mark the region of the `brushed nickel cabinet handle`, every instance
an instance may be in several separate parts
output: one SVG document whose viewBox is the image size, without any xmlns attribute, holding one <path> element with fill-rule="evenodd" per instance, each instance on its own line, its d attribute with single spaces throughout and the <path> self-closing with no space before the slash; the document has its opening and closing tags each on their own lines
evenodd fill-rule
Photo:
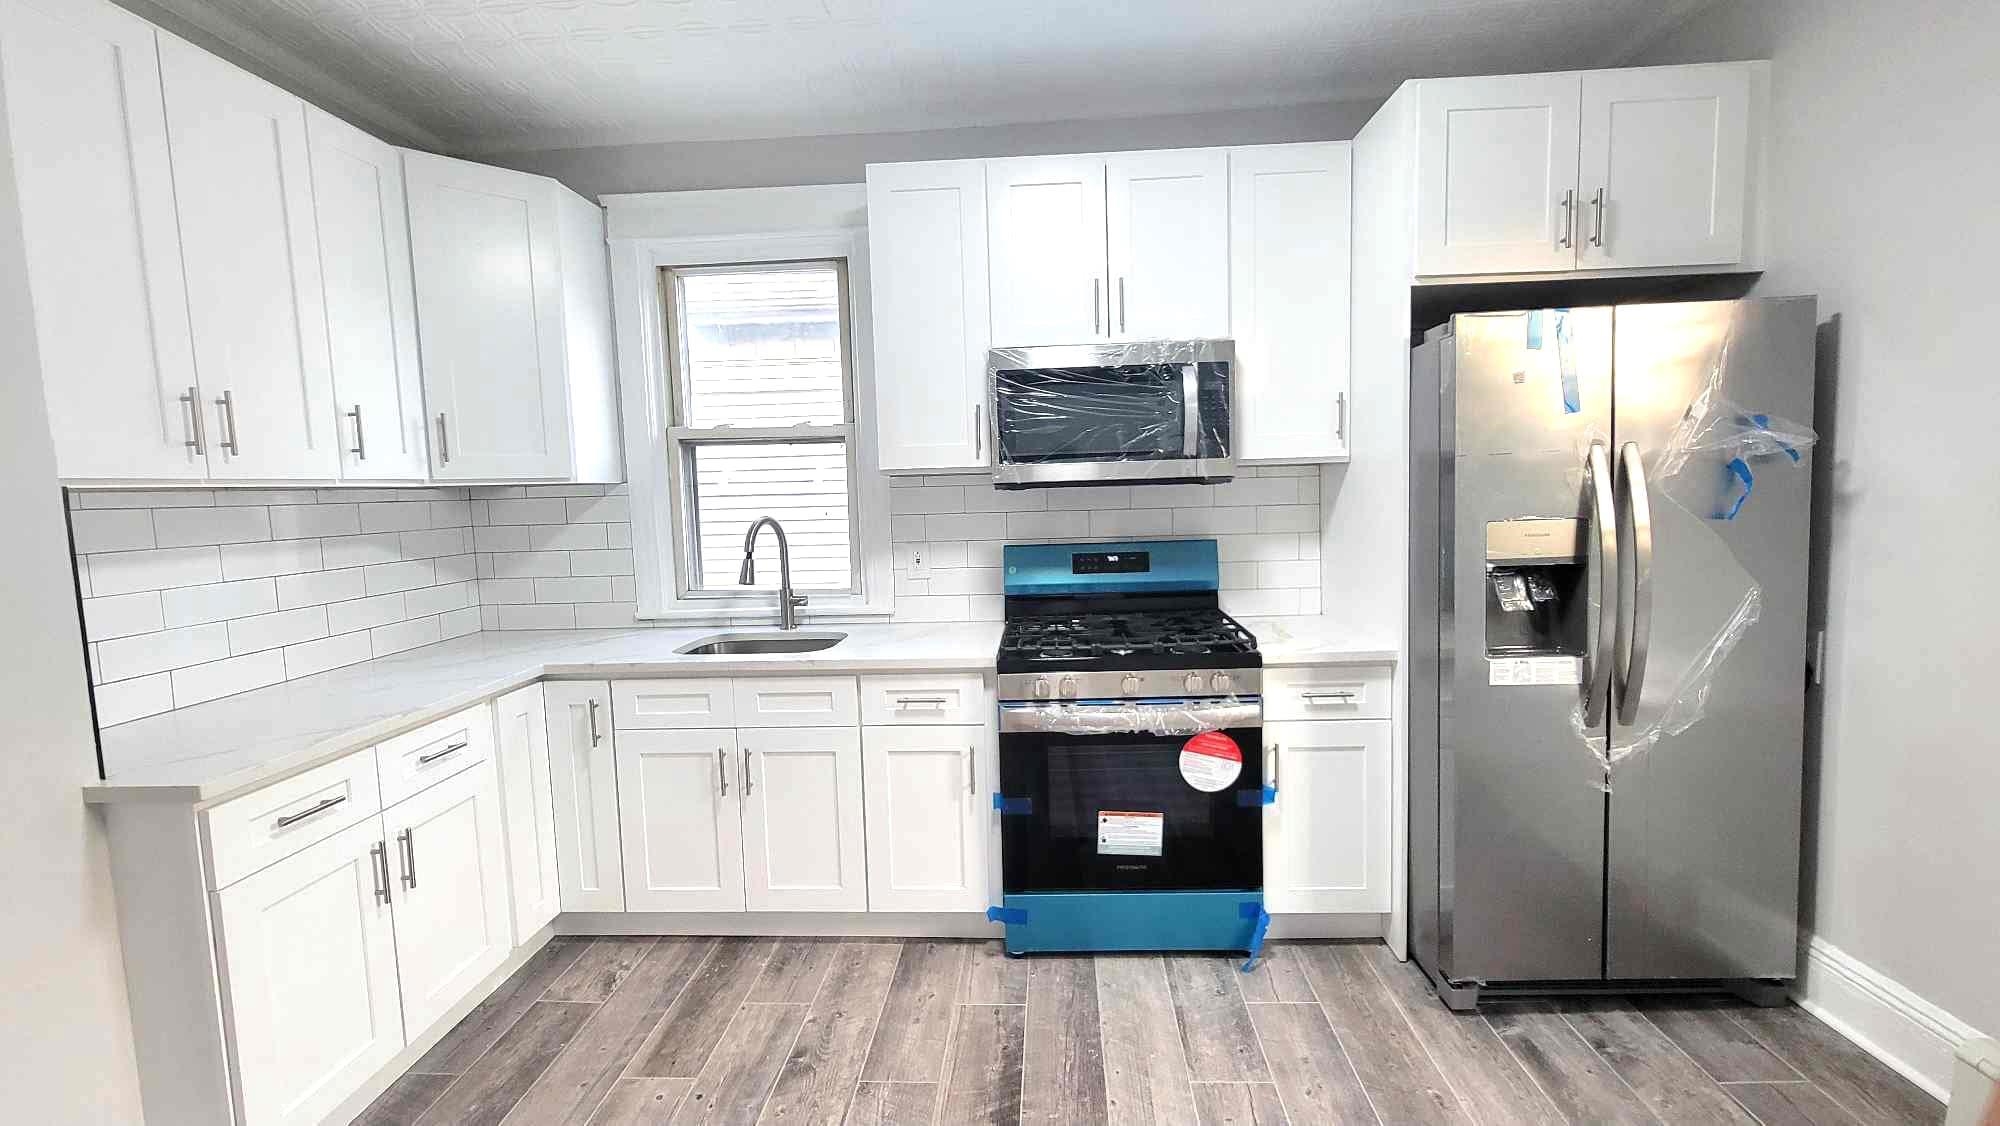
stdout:
<svg viewBox="0 0 2000 1126">
<path fill-rule="evenodd" d="M 370 848 L 371 864 L 371 873 L 375 881 L 375 894 L 381 903 L 388 905 L 391 901 L 391 880 L 388 865 L 386 845 L 379 840 Z"/>
<path fill-rule="evenodd" d="M 439 465 L 448 465 L 450 461 L 450 449 L 449 445 L 446 414 L 440 411 L 436 417 L 436 424 L 439 446 Z"/>
<path fill-rule="evenodd" d="M 982 405 L 976 402 L 973 407 L 973 414 L 975 449 L 974 453 L 975 459 L 984 460 L 983 444 Z"/>
<path fill-rule="evenodd" d="M 1562 233 L 1557 243 L 1560 248 L 1569 249 L 1574 246 L 1575 210 L 1575 190 L 1566 188 L 1560 204 L 1563 214 Z"/>
<path fill-rule="evenodd" d="M 219 443 L 219 447 L 233 456 L 240 456 L 240 447 L 233 407 L 233 391 L 225 390 L 220 397 L 214 400 L 215 405 L 221 406 L 225 428 L 225 440 Z"/>
<path fill-rule="evenodd" d="M 598 723 L 598 701 L 593 698 L 587 701 L 587 715 L 590 744 L 593 748 L 599 745 L 602 738 Z"/>
<path fill-rule="evenodd" d="M 1589 241 L 1592 245 L 1600 248 L 1604 247 L 1604 224 L 1606 201 L 1606 188 L 1600 187 L 1595 191 L 1592 203 L 1593 209 L 1593 230 Z"/>
<path fill-rule="evenodd" d="M 1270 784 L 1273 788 L 1277 787 L 1279 780 L 1281 757 L 1281 747 L 1279 743 L 1273 742 L 1269 748 L 1271 759 Z"/>
<path fill-rule="evenodd" d="M 198 455 L 206 454 L 202 421 L 200 412 L 198 388 L 190 385 L 184 394 L 178 400 L 188 406 L 188 437 L 183 446 Z"/>
<path fill-rule="evenodd" d="M 976 795 L 976 788 L 974 762 L 974 749 L 968 744 L 965 755 L 965 765 L 968 795 Z"/>
<path fill-rule="evenodd" d="M 407 888 L 414 889 L 417 885 L 414 846 L 413 828 L 406 828 L 397 837 L 403 853 L 404 869 L 403 882 Z"/>
<path fill-rule="evenodd" d="M 357 402 L 350 410 L 344 413 L 353 420 L 354 436 L 354 447 L 349 451 L 362 461 L 366 461 L 365 444 L 361 405 Z"/>
<path fill-rule="evenodd" d="M 1126 280 L 1124 276 L 1118 277 L 1117 298 L 1118 322 L 1118 331 L 1122 333 L 1126 331 Z"/>
<path fill-rule="evenodd" d="M 894 699 L 899 708 L 907 708 L 913 706 L 921 706 L 942 707 L 949 702 L 946 696 L 899 696 Z"/>
<path fill-rule="evenodd" d="M 449 756 L 467 748 L 470 744 L 464 740 L 450 745 L 440 750 L 424 755 L 420 755 L 416 761 L 420 766 Z"/>
<path fill-rule="evenodd" d="M 1336 437 L 1339 442 L 1345 445 L 1345 421 L 1347 412 L 1346 395 L 1344 391 L 1337 394 L 1337 414 Z"/>
<path fill-rule="evenodd" d="M 729 784 L 726 769 L 726 750 L 719 746 L 716 751 L 716 756 L 719 784 L 719 795 L 726 798 L 729 791 Z"/>
<path fill-rule="evenodd" d="M 747 799 L 754 791 L 754 775 L 752 769 L 754 751 L 744 748 L 743 794 Z"/>
<path fill-rule="evenodd" d="M 331 809 L 348 800 L 344 794 L 327 798 L 304 810 L 277 818 L 275 822 L 275 828 L 284 828 Z"/>
<path fill-rule="evenodd" d="M 1102 326 L 1100 280 L 1094 276 L 1091 283 L 1092 287 L 1093 333 L 1103 331 Z"/>
</svg>

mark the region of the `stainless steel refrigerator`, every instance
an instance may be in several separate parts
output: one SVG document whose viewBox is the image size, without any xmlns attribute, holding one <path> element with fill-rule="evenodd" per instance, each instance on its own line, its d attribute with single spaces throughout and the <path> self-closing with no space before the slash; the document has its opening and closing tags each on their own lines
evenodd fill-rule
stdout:
<svg viewBox="0 0 2000 1126">
<path fill-rule="evenodd" d="M 1412 355 L 1411 466 L 1410 936 L 1413 953 L 1449 1005 L 1471 1008 L 1485 992 L 1714 982 L 1762 994 L 1796 974 L 1815 318 L 1811 297 L 1464 314 L 1431 331 Z"/>
</svg>

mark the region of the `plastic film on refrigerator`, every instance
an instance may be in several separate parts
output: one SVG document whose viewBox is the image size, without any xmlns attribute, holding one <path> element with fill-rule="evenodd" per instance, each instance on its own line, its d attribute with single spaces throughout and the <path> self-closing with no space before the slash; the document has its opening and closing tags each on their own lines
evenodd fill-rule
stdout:
<svg viewBox="0 0 2000 1126">
<path fill-rule="evenodd" d="M 1060 481 L 1060 466 L 1118 464 L 1117 480 L 1166 480 L 1227 474 L 1230 445 L 1229 369 L 1234 355 L 1229 341 L 1185 340 L 992 349 L 988 355 L 988 376 L 999 467 L 1031 471 L 1024 481 L 1037 482 L 1033 469 L 1049 470 L 1048 484 Z"/>
<path fill-rule="evenodd" d="M 1705 583 L 1734 608 L 1714 621 L 1691 624 L 1709 631 L 1707 641 L 1677 668 L 1651 668 L 1646 678 L 1671 678 L 1671 690 L 1634 725 L 1613 727 L 1610 739 L 1602 722 L 1588 722 L 1582 700 L 1571 712 L 1572 727 L 1603 769 L 1606 788 L 1617 765 L 1652 752 L 1703 720 L 1711 688 L 1729 673 L 1728 656 L 1757 623 L 1762 611 L 1762 589 L 1736 558 L 1720 528 L 1734 521 L 1757 519 L 1753 499 L 1760 474 L 1808 471 L 1804 455 L 1817 443 L 1817 432 L 1803 424 L 1767 413 L 1754 404 L 1738 403 L 1721 394 L 1732 340 L 1725 335 L 1707 376 L 1661 449 L 1643 456 L 1646 488 L 1636 502 L 1650 507 L 1652 528 L 1684 537 L 1685 554 L 1697 560 Z M 1612 655 L 1612 709 L 1624 687 L 1621 666 L 1633 658 L 1628 639 L 1621 635 Z M 1621 534 L 1619 580 L 1630 595 L 1631 533 Z M 1592 435 L 1590 440 L 1611 449 L 1608 435 Z M 1627 495 L 1619 503 L 1631 506 L 1635 499 Z"/>
</svg>

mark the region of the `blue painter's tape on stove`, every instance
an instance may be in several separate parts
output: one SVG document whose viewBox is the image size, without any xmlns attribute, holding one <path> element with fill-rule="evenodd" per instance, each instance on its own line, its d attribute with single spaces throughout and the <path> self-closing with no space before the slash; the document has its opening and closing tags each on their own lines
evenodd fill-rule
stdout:
<svg viewBox="0 0 2000 1126">
<path fill-rule="evenodd" d="M 1099 892 L 1006 894 L 1001 908 L 988 909 L 989 919 L 1006 923 L 1007 953 L 1139 951 L 1253 951 L 1266 925 L 1262 891 Z"/>
</svg>

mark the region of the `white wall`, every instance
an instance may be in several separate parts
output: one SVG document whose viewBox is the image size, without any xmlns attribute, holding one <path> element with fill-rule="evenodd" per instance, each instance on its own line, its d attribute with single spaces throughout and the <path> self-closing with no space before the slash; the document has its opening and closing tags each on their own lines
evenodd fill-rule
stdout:
<svg viewBox="0 0 2000 1126">
<path fill-rule="evenodd" d="M 1816 293 L 1837 354 L 1831 402 L 1822 388 L 1816 545 L 1828 639 L 1815 778 L 1809 774 L 1807 926 L 1824 940 L 1976 1028 L 2000 1034 L 2000 744 L 1988 708 L 2000 662 L 2000 593 L 1990 562 L 2000 549 L 2000 507 L 1991 494 L 2000 473 L 2000 358 L 1992 339 L 2000 318 L 1993 263 L 2000 260 L 2000 139 L 2000 7 L 1989 0 L 1739 0 L 1710 10 L 1642 52 L 1636 63 L 1767 57 L 1773 59 L 1772 243 L 1759 294 Z"/>
<path fill-rule="evenodd" d="M 38 380 L 27 374 L 38 370 L 4 114 L 0 111 L 0 522 L 10 541 L 0 556 L 0 810 L 0 855 L 7 863 L 4 917 L 0 915 L 0 971 L 5 973 L 0 1020 L 0 1116 L 14 1122 L 131 1124 L 140 1121 L 137 1082 L 103 828 L 81 802 L 80 789 L 96 772 L 81 636 L 53 454 Z"/>
</svg>

